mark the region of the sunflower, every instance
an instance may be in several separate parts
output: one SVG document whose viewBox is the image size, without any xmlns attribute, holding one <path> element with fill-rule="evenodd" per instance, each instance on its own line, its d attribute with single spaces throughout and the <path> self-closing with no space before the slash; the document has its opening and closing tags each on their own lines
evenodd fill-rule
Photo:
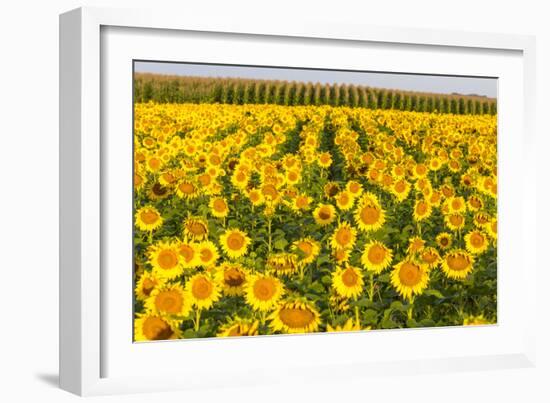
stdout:
<svg viewBox="0 0 550 403">
<path fill-rule="evenodd" d="M 283 333 L 305 333 L 318 331 L 317 330 L 321 322 L 319 313 L 313 302 L 310 302 L 302 298 L 294 298 L 290 300 L 282 302 L 273 313 L 269 316 L 270 326 L 273 331 L 279 331 Z"/>
<path fill-rule="evenodd" d="M 205 267 L 209 267 L 215 264 L 219 256 L 218 250 L 216 246 L 213 242 L 209 241 L 203 241 L 196 246 L 198 260 L 201 266 Z"/>
<path fill-rule="evenodd" d="M 422 263 L 426 265 L 427 268 L 431 270 L 432 269 L 436 267 L 437 267 L 441 260 L 441 258 L 438 252 L 435 248 L 431 247 L 425 247 L 427 248 L 423 248 L 419 254 L 419 257 Z"/>
<path fill-rule="evenodd" d="M 333 327 L 329 324 L 327 324 L 327 332 L 346 332 L 355 331 L 366 330 L 370 330 L 370 326 L 364 329 L 361 328 L 360 322 L 355 322 L 352 318 L 348 318 L 346 322 L 342 325 L 337 325 Z"/>
<path fill-rule="evenodd" d="M 409 194 L 411 187 L 410 183 L 407 180 L 403 179 L 399 179 L 392 184 L 390 188 L 390 191 L 396 198 L 400 202 L 406 199 Z"/>
<path fill-rule="evenodd" d="M 485 226 L 486 230 L 488 234 L 491 238 L 496 241 L 498 236 L 497 237 L 498 233 L 497 226 L 498 228 L 497 220 L 496 218 L 492 218 Z"/>
<path fill-rule="evenodd" d="M 223 218 L 227 216 L 229 211 L 229 208 L 227 203 L 225 199 L 221 197 L 215 197 L 210 200 L 209 205 L 210 208 L 213 216 L 219 218 Z"/>
<path fill-rule="evenodd" d="M 373 231 L 377 230 L 382 227 L 385 221 L 385 213 L 378 203 L 374 203 L 371 199 L 365 198 L 363 203 L 359 205 L 355 212 L 355 220 L 359 228 L 363 231 Z"/>
<path fill-rule="evenodd" d="M 314 261 L 318 255 L 320 251 L 320 246 L 318 242 L 309 237 L 307 238 L 303 238 L 293 242 L 292 246 L 292 250 L 297 254 L 298 258 L 298 263 L 301 264 L 306 265 Z"/>
<path fill-rule="evenodd" d="M 181 318 L 188 316 L 191 309 L 191 299 L 189 295 L 180 284 L 166 284 L 166 283 L 153 290 L 145 302 L 145 306 L 149 312 L 162 316 L 178 317 Z"/>
<path fill-rule="evenodd" d="M 487 235 L 483 232 L 479 230 L 473 230 L 464 236 L 466 245 L 466 249 L 473 254 L 480 254 L 486 251 L 488 247 L 488 242 Z"/>
<path fill-rule="evenodd" d="M 259 321 L 254 319 L 244 319 L 237 317 L 230 320 L 219 328 L 217 335 L 217 337 L 235 337 L 250 336 L 254 336 L 258 335 Z"/>
<path fill-rule="evenodd" d="M 297 259 L 296 255 L 288 253 L 279 253 L 268 256 L 266 263 L 266 268 L 268 272 L 273 272 L 278 275 L 290 275 L 296 272 L 298 265 Z"/>
<path fill-rule="evenodd" d="M 141 208 L 136 212 L 135 217 L 136 224 L 139 229 L 143 231 L 153 231 L 159 228 L 163 223 L 163 219 L 160 213 L 155 207 L 151 206 L 146 206 Z"/>
<path fill-rule="evenodd" d="M 363 291 L 363 287 L 364 283 L 361 271 L 357 268 L 349 266 L 347 267 L 339 267 L 332 275 L 332 287 L 340 296 L 348 298 L 357 298 Z"/>
<path fill-rule="evenodd" d="M 248 280 L 245 287 L 245 297 L 246 301 L 254 310 L 263 311 L 268 311 L 276 306 L 284 292 L 283 284 L 279 279 L 273 276 L 261 274 L 257 274 L 255 275 L 251 275 Z"/>
<path fill-rule="evenodd" d="M 327 225 L 333 222 L 336 216 L 336 210 L 334 206 L 330 204 L 320 204 L 313 212 L 313 216 L 317 224 L 323 226 Z"/>
<path fill-rule="evenodd" d="M 425 246 L 426 241 L 421 238 L 421 237 L 416 236 L 409 239 L 409 244 L 407 249 L 407 253 L 410 254 L 415 254 L 421 251 Z"/>
<path fill-rule="evenodd" d="M 249 190 L 246 194 L 248 198 L 253 206 L 258 206 L 262 205 L 265 201 L 265 199 L 263 195 L 260 190 L 254 188 Z"/>
<path fill-rule="evenodd" d="M 154 275 L 153 273 L 145 271 L 141 275 L 136 285 L 135 290 L 136 298 L 143 301 L 147 299 L 155 288 L 161 285 L 164 281 L 164 280 Z"/>
<path fill-rule="evenodd" d="M 176 189 L 176 193 L 180 198 L 185 199 L 192 199 L 198 197 L 199 193 L 199 188 L 192 181 L 188 180 L 182 180 L 177 184 Z"/>
<path fill-rule="evenodd" d="M 181 264 L 184 269 L 192 268 L 196 267 L 200 265 L 199 254 L 197 248 L 197 244 L 193 243 L 184 242 L 180 242 L 177 248 L 177 250 L 180 256 Z"/>
<path fill-rule="evenodd" d="M 424 220 L 430 216 L 432 212 L 432 209 L 431 204 L 426 201 L 427 200 L 419 199 L 421 200 L 417 200 L 415 204 L 413 213 L 413 217 L 416 221 L 420 221 Z"/>
<path fill-rule="evenodd" d="M 381 272 L 390 265 L 393 257 L 392 250 L 387 247 L 382 243 L 377 241 L 371 241 L 365 245 L 363 253 L 361 257 L 361 262 L 364 267 L 368 270 L 373 272 L 377 274 Z"/>
<path fill-rule="evenodd" d="M 428 284 L 429 280 L 429 276 L 425 266 L 409 258 L 406 258 L 393 267 L 394 269 L 391 274 L 391 282 L 394 287 L 404 299 L 411 299 L 416 294 L 421 294 Z"/>
<path fill-rule="evenodd" d="M 298 194 L 293 200 L 291 206 L 291 208 L 295 211 L 300 211 L 309 209 L 310 206 L 313 199 L 305 194 Z"/>
<path fill-rule="evenodd" d="M 332 163 L 332 158 L 331 154 L 327 152 L 324 152 L 319 154 L 317 160 L 319 165 L 324 168 L 328 168 Z"/>
<path fill-rule="evenodd" d="M 333 249 L 332 251 L 332 255 L 335 261 L 339 264 L 341 264 L 349 261 L 350 255 L 350 250 L 348 249 L 339 248 L 337 249 Z"/>
<path fill-rule="evenodd" d="M 458 279 L 463 279 L 467 277 L 469 273 L 473 271 L 474 258 L 466 251 L 459 249 L 454 249 L 446 254 L 442 261 L 442 268 L 445 273 L 449 278 Z"/>
<path fill-rule="evenodd" d="M 483 200 L 480 197 L 476 195 L 472 195 L 468 198 L 467 205 L 469 210 L 475 212 L 481 210 L 484 206 Z"/>
<path fill-rule="evenodd" d="M 484 212 L 477 212 L 474 216 L 474 217 L 473 221 L 475 226 L 482 229 L 486 227 L 486 225 L 490 222 L 491 218 L 490 215 Z"/>
<path fill-rule="evenodd" d="M 448 228 L 452 230 L 456 231 L 464 227 L 465 223 L 465 219 L 463 215 L 459 214 L 447 214 L 449 215 L 445 215 L 445 222 Z"/>
<path fill-rule="evenodd" d="M 340 210 L 346 211 L 352 208 L 354 204 L 355 199 L 354 198 L 347 190 L 344 190 L 339 193 L 335 196 L 336 204 Z"/>
<path fill-rule="evenodd" d="M 466 204 L 463 197 L 459 196 L 455 196 L 455 197 L 448 198 L 445 203 L 447 207 L 449 212 L 455 214 L 463 214 L 466 210 Z"/>
<path fill-rule="evenodd" d="M 360 196 L 363 191 L 363 187 L 362 186 L 358 181 L 352 180 L 346 184 L 346 185 L 345 189 L 350 193 L 353 198 L 356 198 Z"/>
<path fill-rule="evenodd" d="M 208 237 L 208 225 L 207 221 L 199 217 L 188 217 L 184 223 L 184 235 L 185 237 L 194 241 L 202 241 Z"/>
<path fill-rule="evenodd" d="M 220 282 L 223 288 L 223 293 L 228 296 L 234 296 L 243 295 L 244 291 L 244 286 L 247 280 L 249 274 L 247 270 L 241 265 L 237 263 L 225 263 L 219 268 L 221 269 L 219 272 Z"/>
<path fill-rule="evenodd" d="M 439 247 L 444 250 L 450 248 L 452 244 L 452 236 L 450 233 L 444 232 L 439 234 L 438 234 L 435 239 Z"/>
<path fill-rule="evenodd" d="M 231 182 L 234 186 L 235 188 L 245 190 L 250 180 L 250 175 L 245 169 L 241 168 L 242 169 L 235 170 L 231 178 Z"/>
<path fill-rule="evenodd" d="M 471 326 L 482 325 L 493 324 L 488 320 L 482 315 L 475 316 L 473 315 L 469 315 L 465 317 L 464 316 L 463 325 L 466 326 Z"/>
<path fill-rule="evenodd" d="M 203 273 L 198 273 L 191 277 L 186 284 L 186 290 L 190 295 L 192 304 L 198 309 L 209 309 L 220 297 L 220 291 L 218 283 L 214 281 L 210 275 Z"/>
<path fill-rule="evenodd" d="M 346 222 L 341 222 L 332 235 L 331 242 L 332 247 L 336 249 L 352 249 L 355 243 L 357 231 L 350 224 Z"/>
<path fill-rule="evenodd" d="M 220 243 L 226 255 L 230 258 L 238 258 L 245 255 L 247 253 L 247 249 L 251 242 L 251 240 L 246 233 L 238 229 L 232 228 L 234 229 L 228 229 L 225 233 L 220 236 Z"/>
<path fill-rule="evenodd" d="M 150 199 L 155 200 L 161 200 L 169 196 L 170 194 L 170 188 L 161 184 L 157 182 L 153 184 L 149 190 L 148 195 Z"/>
<path fill-rule="evenodd" d="M 176 244 L 161 241 L 150 248 L 149 253 L 149 261 L 153 269 L 153 274 L 164 279 L 172 279 L 182 274 L 182 260 Z"/>
<path fill-rule="evenodd" d="M 151 313 L 143 313 L 141 314 L 137 314 L 137 318 L 134 321 L 134 341 L 152 341 L 174 339 L 178 339 L 183 338 L 177 322 Z"/>
</svg>

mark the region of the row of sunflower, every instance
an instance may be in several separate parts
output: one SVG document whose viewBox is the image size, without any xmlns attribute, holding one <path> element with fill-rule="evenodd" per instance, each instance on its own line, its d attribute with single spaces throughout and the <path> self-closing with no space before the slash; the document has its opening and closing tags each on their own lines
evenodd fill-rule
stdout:
<svg viewBox="0 0 550 403">
<path fill-rule="evenodd" d="M 496 116 L 468 116 L 321 106 L 154 104 L 135 104 L 134 209 L 135 308 L 134 333 L 136 341 L 201 337 L 249 335 L 496 323 L 496 243 L 497 239 Z"/>
</svg>

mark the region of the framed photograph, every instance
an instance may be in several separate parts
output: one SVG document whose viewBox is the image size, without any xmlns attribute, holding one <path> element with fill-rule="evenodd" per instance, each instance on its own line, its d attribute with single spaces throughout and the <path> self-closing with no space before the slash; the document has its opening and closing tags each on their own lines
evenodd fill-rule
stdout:
<svg viewBox="0 0 550 403">
<path fill-rule="evenodd" d="M 534 246 L 527 237 L 536 227 L 530 192 L 534 78 L 534 39 L 526 36 L 387 28 L 308 22 L 278 24 L 215 20 L 164 12 L 83 8 L 60 16 L 60 204 L 60 386 L 83 395 L 287 382 L 297 375 L 312 380 L 337 377 L 522 367 L 534 366 L 534 329 L 529 317 L 534 311 Z"/>
</svg>

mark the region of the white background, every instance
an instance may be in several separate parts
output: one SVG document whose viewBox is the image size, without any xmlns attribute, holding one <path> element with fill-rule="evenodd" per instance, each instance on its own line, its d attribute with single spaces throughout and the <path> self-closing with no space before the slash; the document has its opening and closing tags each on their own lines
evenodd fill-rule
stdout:
<svg viewBox="0 0 550 403">
<path fill-rule="evenodd" d="M 0 137 L 0 252 L 1 287 L 0 342 L 0 400 L 8 402 L 30 401 L 53 402 L 76 401 L 75 397 L 57 389 L 58 321 L 57 309 L 58 279 L 58 195 L 58 13 L 83 5 L 150 7 L 182 5 L 183 1 L 55 1 L 23 1 L 4 3 L 0 9 L 0 32 L 2 56 L 0 60 Z M 258 2 L 205 0 L 187 5 L 189 13 L 207 13 L 227 16 L 244 14 L 250 18 L 288 19 L 311 18 L 369 24 L 533 34 L 537 34 L 538 68 L 537 123 L 539 174 L 544 178 L 548 174 L 547 155 L 550 134 L 545 125 L 550 99 L 545 91 L 550 90 L 549 77 L 541 73 L 550 71 L 550 33 L 543 1 L 521 1 L 508 5 L 502 1 L 399 1 L 367 3 L 355 1 L 286 1 Z M 438 375 L 419 375 L 358 379 L 330 384 L 300 384 L 299 379 L 291 385 L 133 396 L 93 398 L 99 401 L 128 402 L 153 402 L 162 400 L 263 402 L 280 401 L 365 401 L 377 399 L 388 401 L 406 400 L 455 402 L 474 401 L 549 401 L 550 395 L 547 385 L 550 375 L 550 308 L 544 284 L 550 280 L 548 273 L 540 271 L 539 283 L 538 365 L 536 369 Z M 539 232 L 532 237 L 538 244 L 541 259 L 548 238 L 543 230 L 549 223 L 548 208 L 539 210 Z M 541 189 L 538 202 L 540 206 L 549 206 L 548 192 Z M 549 266 L 540 259 L 540 269 L 547 270 Z"/>
</svg>

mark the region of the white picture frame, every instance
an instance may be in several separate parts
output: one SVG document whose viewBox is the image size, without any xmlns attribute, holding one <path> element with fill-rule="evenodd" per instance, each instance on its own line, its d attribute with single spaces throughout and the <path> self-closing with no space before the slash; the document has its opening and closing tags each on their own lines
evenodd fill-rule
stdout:
<svg viewBox="0 0 550 403">
<path fill-rule="evenodd" d="M 534 189 L 534 156 L 535 42 L 531 36 L 364 26 L 306 20 L 285 22 L 221 20 L 166 11 L 82 8 L 60 15 L 60 384 L 62 388 L 80 395 L 139 392 L 290 381 L 299 373 L 302 379 L 322 380 L 326 377 L 369 376 L 382 373 L 397 375 L 409 373 L 529 367 L 535 364 L 535 326 L 529 316 L 535 313 L 535 284 L 524 279 L 536 277 L 534 243 L 528 242 L 527 234 L 535 232 L 534 198 L 528 189 Z M 127 128 L 127 121 L 112 121 L 104 106 L 131 96 L 123 82 L 111 98 L 110 78 L 118 80 L 132 54 L 131 37 L 139 33 L 143 36 L 143 49 L 151 49 L 156 41 L 166 41 L 157 54 L 170 58 L 162 49 L 179 40 L 178 34 L 192 33 L 194 38 L 215 34 L 215 41 L 229 41 L 233 38 L 252 38 L 255 43 L 279 47 L 291 42 L 302 47 L 318 41 L 335 52 L 342 51 L 342 61 L 350 48 L 373 44 L 381 49 L 393 46 L 399 51 L 429 52 L 470 53 L 471 61 L 492 54 L 511 54 L 510 69 L 501 68 L 506 79 L 499 95 L 499 143 L 503 133 L 508 134 L 499 150 L 499 182 L 517 187 L 499 186 L 499 220 L 504 216 L 504 227 L 499 223 L 499 271 L 503 257 L 521 263 L 517 295 L 522 298 L 521 306 L 506 316 L 506 303 L 500 300 L 510 280 L 504 271 L 502 287 L 499 274 L 499 310 L 504 309 L 504 318 L 497 326 L 474 329 L 416 329 L 405 335 L 425 348 L 406 357 L 383 352 L 393 341 L 404 337 L 404 332 L 378 332 L 330 335 L 315 335 L 225 340 L 193 341 L 187 344 L 155 343 L 144 345 L 138 353 L 130 338 L 116 338 L 118 312 L 124 313 L 128 305 L 112 297 L 112 287 L 106 285 L 106 279 L 118 282 L 105 268 L 111 258 L 105 232 L 116 215 L 106 213 L 116 198 L 109 183 L 127 174 L 110 163 L 111 152 L 124 150 L 127 145 L 123 137 L 107 136 L 115 128 Z M 131 362 L 135 353 L 146 359 L 166 360 L 173 354 L 180 354 L 196 366 L 193 372 L 171 366 L 160 376 L 132 373 L 131 364 L 111 367 L 110 361 Z M 350 349 L 368 341 L 377 344 L 378 355 L 372 350 L 368 358 L 359 354 L 343 360 L 336 355 L 316 361 L 313 349 L 323 347 L 330 351 L 340 345 Z M 293 353 L 289 359 L 271 368 L 254 367 L 254 357 L 269 349 L 274 357 L 286 348 Z M 228 346 L 251 362 L 250 371 L 236 365 L 229 377 L 223 366 L 236 356 L 227 355 Z M 447 352 L 436 343 L 461 339 L 463 343 Z M 251 64 L 262 57 L 261 51 L 233 60 Z M 515 116 L 501 116 L 519 101 L 523 106 Z M 414 72 L 422 67 L 411 62 L 400 71 Z M 212 365 L 199 365 L 198 353 L 204 354 Z M 519 215 L 507 223 L 506 214 L 512 207 Z M 506 252 L 506 245 L 516 244 L 515 257 Z M 194 62 L 212 62 L 210 58 L 196 55 Z M 520 160 L 523 166 L 515 172 L 508 168 Z M 121 63 L 108 49 L 117 49 Z M 493 61 L 477 69 L 489 69 Z M 521 322 L 516 311 L 521 309 L 523 314 Z M 209 367 L 223 368 L 211 373 Z M 113 58 L 113 66 L 104 58 Z M 116 108 L 133 108 L 131 104 Z M 473 340 L 480 341 L 474 349 Z"/>
</svg>

